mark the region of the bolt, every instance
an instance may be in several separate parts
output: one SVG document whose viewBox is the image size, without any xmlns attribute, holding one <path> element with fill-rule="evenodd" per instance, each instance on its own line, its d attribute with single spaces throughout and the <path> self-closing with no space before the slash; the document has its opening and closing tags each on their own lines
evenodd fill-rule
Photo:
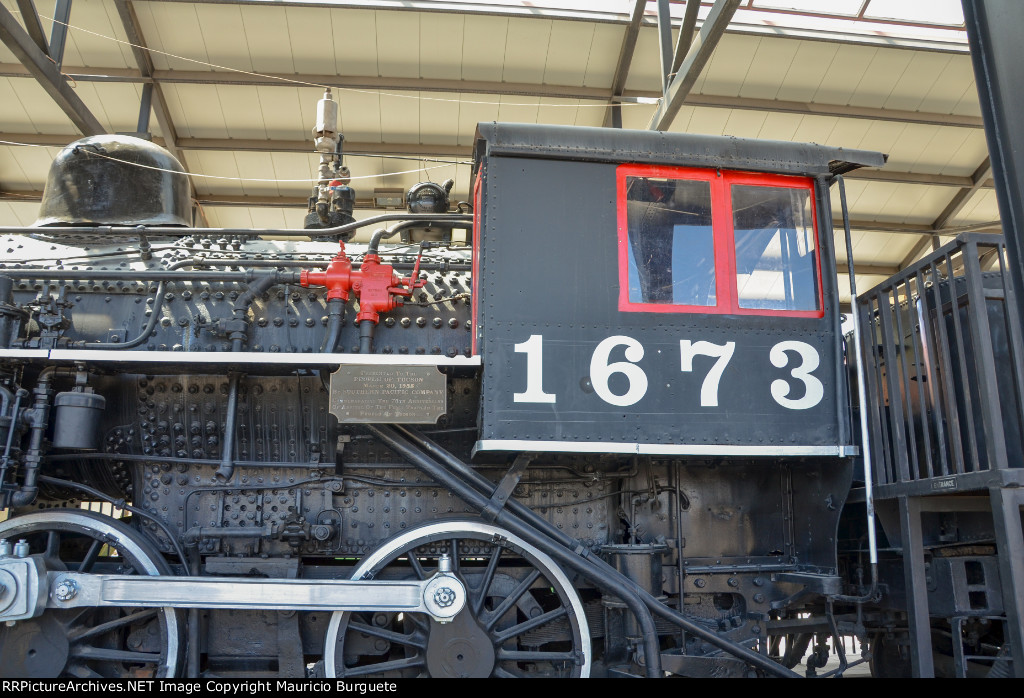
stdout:
<svg viewBox="0 0 1024 698">
<path fill-rule="evenodd" d="M 26 558 L 29 554 L 29 545 L 25 539 L 20 539 L 14 548 L 14 555 L 19 558 Z"/>
<path fill-rule="evenodd" d="M 441 587 L 435 591 L 434 597 L 434 601 L 436 605 L 442 608 L 446 608 L 454 604 L 456 597 L 455 591 L 448 587 Z"/>
<path fill-rule="evenodd" d="M 0 558 L 9 556 L 11 555 L 12 549 L 10 542 L 6 539 L 0 539 Z"/>
<path fill-rule="evenodd" d="M 438 572 L 442 574 L 446 574 L 451 572 L 451 561 L 449 555 L 446 553 L 442 554 L 439 560 Z"/>
<path fill-rule="evenodd" d="M 703 588 L 706 586 L 706 582 L 704 579 L 698 578 L 694 580 L 694 585 L 698 588 Z"/>
<path fill-rule="evenodd" d="M 54 590 L 54 595 L 57 600 L 64 602 L 71 600 L 78 594 L 78 585 L 71 579 L 65 578 L 60 581 Z"/>
</svg>

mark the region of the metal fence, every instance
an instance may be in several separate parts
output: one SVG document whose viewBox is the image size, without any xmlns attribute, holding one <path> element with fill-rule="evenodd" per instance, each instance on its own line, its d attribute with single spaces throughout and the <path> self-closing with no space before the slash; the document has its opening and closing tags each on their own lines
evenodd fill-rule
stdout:
<svg viewBox="0 0 1024 698">
<path fill-rule="evenodd" d="M 857 299 L 864 357 L 870 436 L 876 483 L 881 486 L 932 480 L 932 489 L 962 489 L 973 484 L 984 488 L 985 478 L 971 475 L 1022 466 L 1022 344 L 1013 291 L 1006 268 L 1006 255 L 1002 236 L 965 233 Z"/>
</svg>

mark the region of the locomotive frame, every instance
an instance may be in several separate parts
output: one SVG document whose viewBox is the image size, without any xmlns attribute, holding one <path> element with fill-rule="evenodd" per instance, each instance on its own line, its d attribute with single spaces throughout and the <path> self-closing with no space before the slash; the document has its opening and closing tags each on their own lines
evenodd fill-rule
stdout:
<svg viewBox="0 0 1024 698">
<path fill-rule="evenodd" d="M 337 137 L 328 145 L 304 230 L 183 229 L 149 215 L 136 222 L 60 219 L 61 227 L 2 230 L 9 257 L 0 264 L 0 495 L 11 516 L 0 528 L 0 620 L 0 674 L 36 676 L 55 670 L 75 676 L 635 676 L 789 676 L 813 641 L 805 673 L 813 676 L 833 649 L 848 668 L 839 635 L 855 634 L 870 645 L 877 674 L 900 674 L 924 660 L 904 644 L 932 634 L 920 557 L 933 556 L 932 579 L 968 596 L 931 614 L 949 624 L 955 673 L 1021 667 L 1012 614 L 1012 569 L 983 544 L 1013 549 L 1011 530 L 968 516 L 943 539 L 922 538 L 905 482 L 914 420 L 894 408 L 912 395 L 904 337 L 936 351 L 928 323 L 906 324 L 908 299 L 960 307 L 956 288 L 984 289 L 974 238 L 963 238 L 896 279 L 902 291 L 872 291 L 858 307 L 867 401 L 868 459 L 902 463 L 896 478 L 878 506 L 891 545 L 877 561 L 870 476 L 858 483 L 849 355 L 840 328 L 829 189 L 850 169 L 885 162 L 881 154 L 808 145 L 616 130 L 481 123 L 475 145 L 473 212 L 392 214 L 354 223 L 351 189 L 325 186 L 341 162 Z M 970 350 L 996 356 L 1000 338 L 974 323 Z M 82 501 L 109 501 L 132 514 L 128 521 L 78 509 Z M 357 228 L 394 222 L 364 247 L 345 243 Z M 97 141 L 69 146 L 67 158 L 89 158 L 113 145 Z M 329 99 L 321 101 L 319 139 L 331 134 Z M 1005 448 L 984 469 L 1007 472 Z M 990 411 L 1005 411 L 985 377 Z M 947 387 L 946 405 L 971 400 Z M 389 247 L 381 241 L 400 233 L 411 242 Z M 101 157 L 100 167 L 124 167 L 124 161 Z M 124 205 L 107 192 L 107 211 Z M 973 655 L 960 640 L 974 632 Z"/>
</svg>

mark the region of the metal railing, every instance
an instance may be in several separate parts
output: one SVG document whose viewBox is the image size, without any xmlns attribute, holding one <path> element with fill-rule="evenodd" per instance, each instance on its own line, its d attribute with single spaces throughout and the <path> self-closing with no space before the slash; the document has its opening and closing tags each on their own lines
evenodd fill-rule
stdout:
<svg viewBox="0 0 1024 698">
<path fill-rule="evenodd" d="M 862 336 L 871 448 L 877 485 L 904 484 L 933 478 L 933 489 L 942 489 L 944 477 L 952 489 L 962 489 L 955 481 L 964 475 L 1021 466 L 1024 392 L 1021 333 L 1007 267 L 1005 247 L 1001 236 L 967 233 L 960 236 L 856 299 Z"/>
</svg>

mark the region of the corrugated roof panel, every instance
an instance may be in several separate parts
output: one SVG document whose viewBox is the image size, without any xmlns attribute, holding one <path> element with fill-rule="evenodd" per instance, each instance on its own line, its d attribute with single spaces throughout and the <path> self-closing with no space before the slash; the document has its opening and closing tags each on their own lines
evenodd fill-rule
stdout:
<svg viewBox="0 0 1024 698">
<path fill-rule="evenodd" d="M 458 144 L 472 146 L 477 123 L 485 121 L 498 121 L 498 106 L 494 104 L 485 104 L 475 103 L 476 100 L 498 102 L 498 97 L 491 95 L 469 95 L 460 105 L 458 128 Z"/>
<path fill-rule="evenodd" d="M 989 154 L 984 132 L 980 129 L 971 132 L 959 147 L 951 149 L 952 155 L 948 164 L 945 169 L 945 173 L 957 175 L 971 175 Z"/>
<path fill-rule="evenodd" d="M 140 3 L 135 6 L 143 35 L 149 47 L 158 50 L 150 54 L 156 69 L 183 70 L 187 71 L 212 70 L 202 62 L 209 62 L 200 22 L 194 5 L 183 3 Z M 265 8 L 251 8 L 252 13 L 257 13 Z M 249 13 L 247 8 L 246 19 Z"/>
<path fill-rule="evenodd" d="M 377 59 L 377 43 L 376 12 L 371 10 L 349 9 L 331 9 L 331 29 L 336 69 L 339 75 L 375 76 L 379 74 Z"/>
<path fill-rule="evenodd" d="M 379 122 L 382 135 L 387 142 L 398 143 L 420 143 L 420 136 L 419 111 L 418 106 L 419 100 L 416 93 L 383 93 L 380 98 L 380 105 Z"/>
<path fill-rule="evenodd" d="M 760 138 L 775 140 L 796 140 L 796 136 L 800 121 L 800 117 L 795 115 L 775 112 L 767 113 L 758 136 Z"/>
<path fill-rule="evenodd" d="M 83 83 L 78 84 L 76 92 L 86 106 L 110 132 L 136 132 L 141 104 L 142 85 L 129 83 Z"/>
<path fill-rule="evenodd" d="M 502 95 L 499 100 L 500 104 L 498 112 L 497 120 L 501 122 L 520 123 L 537 123 L 540 98 L 521 95 Z"/>
<path fill-rule="evenodd" d="M 454 130 L 459 121 L 460 99 L 457 93 L 432 93 L 423 93 L 418 105 L 419 109 L 419 143 L 432 144 L 456 145 L 458 141 L 458 135 Z"/>
<path fill-rule="evenodd" d="M 334 97 L 339 100 L 339 126 L 347 139 L 357 141 L 382 142 L 381 113 L 382 106 L 387 106 L 392 109 L 412 109 L 416 106 L 413 100 L 397 97 L 383 97 L 375 91 L 347 90 L 338 92 Z M 316 103 L 320 96 L 311 99 L 300 93 L 300 106 L 302 113 L 303 126 L 309 134 L 316 120 Z"/>
<path fill-rule="evenodd" d="M 917 108 L 922 111 L 941 113 L 961 113 L 975 115 L 976 111 L 972 110 L 960 111 L 965 96 L 969 97 L 972 104 L 977 105 L 977 94 L 972 63 L 970 57 L 966 55 L 947 54 L 949 61 L 943 71 L 940 79 L 935 82 L 924 96 Z"/>
<path fill-rule="evenodd" d="M 865 70 L 859 77 L 849 98 L 850 103 L 859 106 L 874 108 L 881 108 L 890 97 L 895 86 L 912 60 L 913 52 L 897 50 L 876 49 L 873 53 L 867 63 Z"/>
<path fill-rule="evenodd" d="M 543 83 L 544 74 L 552 25 L 552 21 L 520 18 L 510 18 L 506 35 L 505 60 L 501 79 L 506 82 L 520 82 Z"/>
<path fill-rule="evenodd" d="M 624 27 L 608 24 L 599 24 L 594 26 L 594 31 L 582 85 L 590 87 L 606 87 L 610 86 L 614 77 L 617 61 L 625 31 Z"/>
<path fill-rule="evenodd" d="M 747 74 L 762 40 L 761 37 L 730 34 L 725 34 L 721 38 L 710 60 L 702 72 L 701 79 L 694 86 L 702 93 L 730 96 L 739 96 Z"/>
<path fill-rule="evenodd" d="M 4 225 L 23 226 L 29 226 L 33 224 L 38 216 L 39 205 L 38 202 L 28 202 L 0 201 L 0 221 L 4 221 Z"/>
<path fill-rule="evenodd" d="M 189 136 L 197 138 L 226 138 L 232 135 L 229 131 L 222 107 L 222 96 L 228 100 L 234 88 L 230 86 L 191 84 L 174 85 L 178 107 L 188 116 L 185 122 Z M 174 124 L 180 123 L 176 119 Z"/>
<path fill-rule="evenodd" d="M 406 77 L 415 78 L 420 77 L 419 59 L 420 55 L 420 37 L 419 18 L 416 13 L 378 11 L 376 24 L 377 34 L 377 60 L 379 75 L 387 77 Z"/>
<path fill-rule="evenodd" d="M 992 221 L 1000 219 L 996 194 L 994 190 L 982 190 L 975 193 L 959 213 L 953 220 L 953 225 L 959 225 Z"/>
<path fill-rule="evenodd" d="M 259 7 L 249 4 L 242 14 L 246 37 L 249 47 L 249 53 L 254 71 L 266 73 L 293 73 L 297 71 L 292 54 L 292 47 L 290 42 L 282 40 L 288 25 L 288 16 L 284 7 L 263 6 Z"/>
<path fill-rule="evenodd" d="M 952 127 L 931 127 L 931 136 L 928 142 L 923 148 L 918 158 L 909 168 L 912 172 L 939 173 L 952 175 L 957 173 L 951 170 L 954 166 L 951 161 L 955 152 L 972 134 L 972 130 Z"/>
<path fill-rule="evenodd" d="M 203 177 L 193 177 L 192 181 L 196 191 L 201 194 L 213 194 L 236 195 L 242 190 L 238 178 L 244 176 L 239 170 L 233 152 L 227 151 L 194 151 L 188 153 L 188 159 L 192 166 L 191 171 L 209 176 Z"/>
<path fill-rule="evenodd" d="M 288 35 L 290 39 L 294 71 L 301 74 L 335 74 L 334 43 L 330 10 L 325 8 L 287 7 L 286 11 Z"/>
<path fill-rule="evenodd" d="M 259 88 L 251 86 L 234 86 L 229 88 L 219 87 L 220 95 L 218 100 L 230 137 L 234 138 L 257 139 L 265 139 L 269 137 L 264 119 Z M 281 91 L 282 95 L 295 92 L 294 90 Z"/>
<path fill-rule="evenodd" d="M 646 129 L 648 124 L 655 112 L 656 106 L 644 104 L 623 104 L 621 111 L 623 128 L 632 129 Z M 690 107 L 684 107 L 680 111 L 679 119 L 683 119 L 682 112 Z"/>
<path fill-rule="evenodd" d="M 132 68 L 137 67 L 129 45 L 110 40 L 107 36 L 126 41 L 127 37 L 113 3 L 108 0 L 102 0 L 96 4 L 94 11 L 86 12 L 72 12 L 69 19 L 69 27 L 64 53 L 64 62 L 69 65 L 79 65 L 93 67 Z M 52 6 L 39 8 L 40 18 L 44 33 L 49 40 L 51 34 L 53 22 L 42 15 L 52 15 Z"/>
<path fill-rule="evenodd" d="M 745 110 L 730 110 L 723 128 L 723 133 L 727 135 L 745 138 L 758 138 L 767 117 L 767 113 Z"/>
<path fill-rule="evenodd" d="M 253 70 L 250 44 L 247 35 L 241 7 L 237 5 L 202 4 L 194 6 L 198 18 L 206 53 L 209 57 L 210 62 L 227 67 L 244 70 Z"/>
<path fill-rule="evenodd" d="M 579 108 L 575 111 L 575 119 L 573 123 L 578 126 L 599 127 L 603 125 L 606 113 L 610 105 L 588 100 L 581 100 Z M 544 110 L 542 106 L 541 113 L 541 118 L 544 119 Z M 550 100 L 543 100 L 546 102 Z"/>
<path fill-rule="evenodd" d="M 803 142 L 832 145 L 840 145 L 844 147 L 852 147 L 850 143 L 835 144 L 828 142 L 836 126 L 836 118 L 831 116 L 809 115 L 799 116 L 800 123 L 796 131 L 795 140 L 799 142 Z"/>
<path fill-rule="evenodd" d="M 852 100 L 857 86 L 878 49 L 871 47 L 848 45 L 841 45 L 834 55 L 818 89 L 813 96 L 813 101 L 828 104 L 847 104 Z"/>
<path fill-rule="evenodd" d="M 502 17 L 467 16 L 464 25 L 462 49 L 462 79 L 498 82 L 502 80 L 502 75 L 507 47 L 508 18 Z"/>
<path fill-rule="evenodd" d="M 775 98 L 781 100 L 810 101 L 818 90 L 839 47 L 838 44 L 826 42 L 800 41 L 794 58 L 790 64 Z"/>
<path fill-rule="evenodd" d="M 910 251 L 918 240 L 917 236 L 907 235 L 895 235 L 872 231 L 851 231 L 851 238 L 854 262 L 865 264 L 884 264 L 891 263 L 895 260 L 902 260 Z M 867 290 L 864 286 L 858 290 Z"/>
<path fill-rule="evenodd" d="M 544 84 L 582 86 L 593 45 L 595 25 L 581 22 L 556 21 L 552 22 L 543 77 Z"/>
<path fill-rule="evenodd" d="M 33 78 L 11 78 L 7 81 L 16 99 L 28 117 L 28 122 L 3 122 L 2 128 L 7 129 L 16 127 L 22 130 L 39 133 L 54 133 L 65 134 L 78 133 L 77 129 L 66 115 L 55 105 L 53 101 L 41 86 Z M 30 126 L 22 129 L 23 125 Z"/>
<path fill-rule="evenodd" d="M 23 104 L 13 83 L 25 79 L 19 78 L 10 78 L 0 77 L 0 123 L 3 131 L 18 132 L 35 131 L 32 119 L 27 108 Z M 69 125 L 73 129 L 69 121 Z"/>
<path fill-rule="evenodd" d="M 870 122 L 866 120 L 837 118 L 827 140 L 827 144 L 840 147 L 854 147 L 863 141 L 870 126 Z"/>
<path fill-rule="evenodd" d="M 950 55 L 930 52 L 913 52 L 911 60 L 906 69 L 901 75 L 884 107 L 890 109 L 919 110 L 925 97 L 938 84 L 945 80 L 944 74 L 951 60 Z"/>
<path fill-rule="evenodd" d="M 800 42 L 788 39 L 764 38 L 758 44 L 741 86 L 739 94 L 744 97 L 763 99 L 776 99 L 782 85 L 786 81 L 800 46 Z"/>
<path fill-rule="evenodd" d="M 300 89 L 296 87 L 255 87 L 256 100 L 250 108 L 257 110 L 267 138 L 283 140 L 308 140 L 312 149 L 311 123 L 305 124 L 302 118 L 302 110 L 300 106 L 304 99 L 319 91 L 314 89 Z M 343 121 L 344 100 L 341 95 L 335 93 L 334 98 L 339 101 L 339 122 Z"/>
<path fill-rule="evenodd" d="M 908 126 L 902 123 L 886 121 L 870 121 L 870 126 L 865 133 L 863 139 L 855 147 L 862 149 L 873 150 L 885 153 L 890 156 L 887 167 L 891 169 L 902 169 L 916 160 L 917 153 L 907 162 L 897 165 L 898 158 L 894 156 L 894 151 L 898 146 L 899 140 Z"/>
<path fill-rule="evenodd" d="M 268 171 L 272 172 L 274 177 L 283 180 L 311 180 L 318 177 L 319 156 L 311 152 L 309 154 L 276 152 L 269 154 L 271 159 L 271 167 Z M 303 182 L 295 181 L 283 181 L 278 184 L 278 189 L 283 196 L 308 196 L 312 188 L 312 181 Z M 346 158 L 345 164 L 353 168 L 353 159 Z"/>
<path fill-rule="evenodd" d="M 274 181 L 255 181 L 264 180 L 285 179 L 274 171 L 272 155 L 268 153 L 237 151 L 233 153 L 239 177 L 242 178 L 239 184 L 243 194 L 249 196 L 277 196 L 282 194 L 282 186 L 302 186 L 297 183 L 278 183 Z M 311 187 L 312 183 L 307 184 Z"/>
<path fill-rule="evenodd" d="M 911 224 L 929 225 L 941 212 L 945 204 L 942 199 L 948 199 L 950 188 L 946 188 L 945 194 L 936 191 L 937 187 L 904 183 L 900 184 L 876 183 L 889 188 L 892 195 L 873 212 L 881 220 L 893 220 L 900 219 Z"/>
<path fill-rule="evenodd" d="M 626 90 L 661 90 L 662 86 L 660 74 L 660 56 L 657 30 L 649 26 L 642 26 L 638 34 L 633 56 L 626 82 Z M 701 92 L 699 80 L 694 89 Z M 615 51 L 616 60 L 619 52 Z"/>
<path fill-rule="evenodd" d="M 547 123 L 561 125 L 581 125 L 579 119 L 581 114 L 590 111 L 599 113 L 599 119 L 603 119 L 602 103 L 598 102 L 565 99 L 541 98 L 538 103 L 536 123 Z"/>
<path fill-rule="evenodd" d="M 464 15 L 432 13 L 423 13 L 420 17 L 419 65 L 420 77 L 432 79 L 443 79 L 458 80 L 462 78 L 463 56 Z"/>
<path fill-rule="evenodd" d="M 3 154 L 0 158 L 0 182 L 6 187 L 12 184 L 17 184 L 14 188 L 28 190 L 42 190 L 46 180 L 51 163 L 61 149 L 53 147 L 33 147 L 7 146 L 2 149 Z"/>
</svg>

